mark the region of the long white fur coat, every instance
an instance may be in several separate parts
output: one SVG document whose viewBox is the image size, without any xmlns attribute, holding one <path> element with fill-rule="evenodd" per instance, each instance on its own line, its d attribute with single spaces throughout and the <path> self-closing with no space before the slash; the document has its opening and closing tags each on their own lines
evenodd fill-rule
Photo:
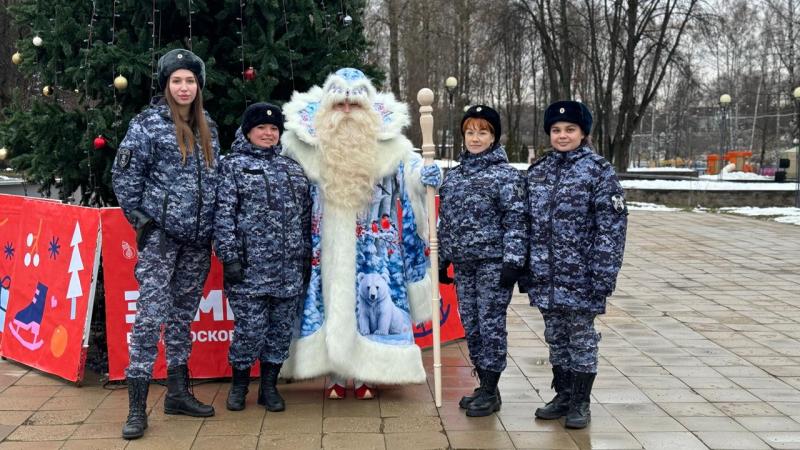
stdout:
<svg viewBox="0 0 800 450">
<path fill-rule="evenodd" d="M 331 373 L 374 383 L 395 384 L 424 382 L 426 377 L 419 348 L 415 345 L 389 345 L 369 339 L 359 333 L 356 314 L 356 252 L 357 238 L 354 232 L 359 211 L 326 204 L 324 210 L 321 231 L 320 270 L 324 308 L 324 321 L 321 327 L 312 333 L 293 341 L 290 351 L 290 357 L 283 366 L 282 377 L 303 379 Z M 425 202 L 425 188 L 420 181 L 421 157 L 415 152 L 412 143 L 399 133 L 409 120 L 405 105 L 398 103 L 390 95 L 379 94 L 376 105 L 384 126 L 379 134 L 378 179 L 395 174 L 402 162 L 404 185 L 414 216 L 417 233 L 426 244 L 428 236 Z M 318 185 L 320 181 L 320 158 L 313 126 L 313 116 L 321 96 L 320 88 L 315 88 L 307 93 L 296 93 L 284 109 L 287 118 L 286 131 L 282 137 L 284 154 L 300 163 L 310 181 Z M 431 289 L 429 272 L 421 280 L 406 283 L 408 305 L 413 323 L 429 320 L 431 315 L 430 296 Z"/>
</svg>

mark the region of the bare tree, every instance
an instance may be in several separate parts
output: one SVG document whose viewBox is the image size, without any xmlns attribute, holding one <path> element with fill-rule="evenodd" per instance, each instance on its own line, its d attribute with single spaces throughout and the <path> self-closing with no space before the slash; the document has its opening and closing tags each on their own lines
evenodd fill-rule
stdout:
<svg viewBox="0 0 800 450">
<path fill-rule="evenodd" d="M 654 99 L 670 65 L 675 61 L 683 37 L 697 5 L 697 0 L 615 0 L 611 2 L 595 0 L 585 0 L 591 32 L 590 61 L 593 66 L 595 107 L 597 117 L 595 131 L 600 152 L 615 164 L 617 170 L 622 171 L 628 167 L 628 151 L 635 131 L 650 104 Z"/>
<path fill-rule="evenodd" d="M 575 56 L 580 38 L 575 31 L 579 29 L 574 22 L 577 18 L 575 2 L 568 0 L 523 0 L 519 2 L 527 13 L 527 17 L 534 25 L 539 38 L 542 52 L 544 56 L 546 71 L 549 82 L 549 92 L 550 102 L 554 101 L 572 98 L 572 79 Z"/>
</svg>

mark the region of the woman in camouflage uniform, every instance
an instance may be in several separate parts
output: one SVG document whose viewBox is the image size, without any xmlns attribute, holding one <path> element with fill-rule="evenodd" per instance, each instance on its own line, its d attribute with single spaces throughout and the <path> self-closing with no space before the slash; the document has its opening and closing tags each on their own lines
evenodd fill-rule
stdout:
<svg viewBox="0 0 800 450">
<path fill-rule="evenodd" d="M 299 316 L 299 308 L 307 288 L 311 266 L 311 200 L 308 181 L 299 163 L 282 155 L 279 140 L 284 128 L 284 117 L 279 107 L 265 103 L 255 103 L 246 109 L 231 152 L 221 160 L 214 226 L 217 255 L 223 263 L 226 294 L 235 317 L 234 334 L 229 353 L 229 362 L 233 370 L 233 378 L 226 405 L 229 410 L 244 410 L 251 368 L 256 359 L 260 360 L 261 380 L 257 402 L 273 412 L 285 410 L 285 404 L 276 387 L 279 372 L 288 355 L 294 326 Z"/>
<path fill-rule="evenodd" d="M 126 373 L 129 395 L 129 415 L 122 431 L 123 439 L 141 438 L 147 426 L 146 403 L 150 379 L 158 351 L 157 346 L 163 325 L 167 364 L 167 392 L 164 399 L 164 413 L 206 417 L 214 415 L 213 407 L 199 402 L 189 390 L 188 359 L 192 344 L 190 326 L 199 306 L 203 285 L 210 267 L 212 226 L 217 162 L 219 148 L 216 127 L 203 108 L 202 93 L 205 77 L 204 62 L 189 50 L 174 49 L 160 58 L 158 64 L 158 81 L 165 97 L 154 99 L 150 107 L 132 119 L 117 153 L 113 169 L 113 187 L 120 205 L 136 232 L 138 259 L 135 271 L 140 293 L 129 347 L 130 363 Z"/>
<path fill-rule="evenodd" d="M 549 347 L 554 376 L 552 385 L 556 392 L 555 398 L 534 413 L 541 419 L 557 419 L 566 415 L 565 425 L 569 428 L 584 428 L 590 421 L 589 403 L 591 390 L 597 369 L 599 335 L 594 328 L 595 315 L 605 313 L 606 298 L 613 292 L 624 251 L 627 217 L 623 191 L 610 163 L 592 150 L 590 139 L 592 116 L 587 107 L 577 101 L 562 101 L 551 104 L 545 111 L 544 130 L 550 137 L 552 149 L 531 164 L 527 172 L 528 194 L 528 209 L 531 220 L 528 261 L 529 269 L 520 282 L 527 288 L 531 305 L 540 308 L 545 324 L 545 339 Z"/>
<path fill-rule="evenodd" d="M 453 264 L 461 318 L 465 331 L 471 360 L 480 379 L 480 386 L 472 395 L 463 397 L 458 405 L 470 416 L 487 416 L 500 409 L 501 399 L 497 386 L 501 373 L 506 367 L 507 338 L 506 315 L 515 283 L 523 268 L 525 259 L 525 239 L 527 232 L 524 179 L 521 173 L 509 164 L 505 151 L 499 144 L 501 129 L 499 113 L 486 105 L 477 105 L 470 108 L 463 117 L 461 126 L 466 149 L 461 153 L 460 165 L 448 172 L 440 188 L 440 213 L 439 236 L 441 247 L 440 282 L 453 283 L 447 274 L 448 265 Z"/>
</svg>

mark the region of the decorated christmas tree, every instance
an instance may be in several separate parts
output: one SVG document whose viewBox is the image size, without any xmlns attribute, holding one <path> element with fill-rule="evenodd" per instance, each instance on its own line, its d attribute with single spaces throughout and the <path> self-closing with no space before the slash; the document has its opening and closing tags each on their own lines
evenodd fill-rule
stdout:
<svg viewBox="0 0 800 450">
<path fill-rule="evenodd" d="M 368 47 L 361 20 L 366 1 L 280 0 L 121 0 L 99 1 L 53 0 L 21 0 L 10 9 L 22 33 L 15 55 L 7 55 L 32 82 L 30 91 L 16 92 L 14 103 L 0 114 L 0 147 L 6 148 L 11 165 L 48 193 L 55 188 L 64 201 L 77 192 L 76 203 L 95 206 L 117 205 L 110 185 L 110 171 L 116 149 L 125 134 L 129 120 L 149 103 L 152 96 L 160 94 L 152 77 L 158 58 L 173 47 L 189 48 L 206 61 L 207 79 L 203 94 L 206 108 L 219 126 L 223 151 L 229 146 L 242 113 L 248 104 L 257 101 L 285 102 L 294 90 L 303 91 L 324 81 L 325 75 L 342 66 L 361 66 L 371 76 L 380 78 L 378 71 L 361 63 Z"/>
</svg>

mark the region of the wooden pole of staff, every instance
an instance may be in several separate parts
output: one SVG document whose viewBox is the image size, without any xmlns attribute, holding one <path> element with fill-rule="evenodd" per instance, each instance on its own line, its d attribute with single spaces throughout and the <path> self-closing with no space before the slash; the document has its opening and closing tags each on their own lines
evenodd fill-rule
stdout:
<svg viewBox="0 0 800 450">
<path fill-rule="evenodd" d="M 435 403 L 437 407 L 442 407 L 441 367 L 440 330 L 440 300 L 438 274 L 438 243 L 436 223 L 437 219 L 435 197 L 436 193 L 434 187 L 428 186 L 426 200 L 428 216 L 431 274 L 431 281 L 432 287 L 431 291 L 433 354 L 434 388 Z M 422 154 L 425 165 L 434 164 L 435 148 L 433 141 L 433 127 L 432 104 L 434 100 L 434 95 L 431 89 L 423 88 L 418 92 L 417 99 L 420 106 L 420 124 L 422 132 Z"/>
</svg>

